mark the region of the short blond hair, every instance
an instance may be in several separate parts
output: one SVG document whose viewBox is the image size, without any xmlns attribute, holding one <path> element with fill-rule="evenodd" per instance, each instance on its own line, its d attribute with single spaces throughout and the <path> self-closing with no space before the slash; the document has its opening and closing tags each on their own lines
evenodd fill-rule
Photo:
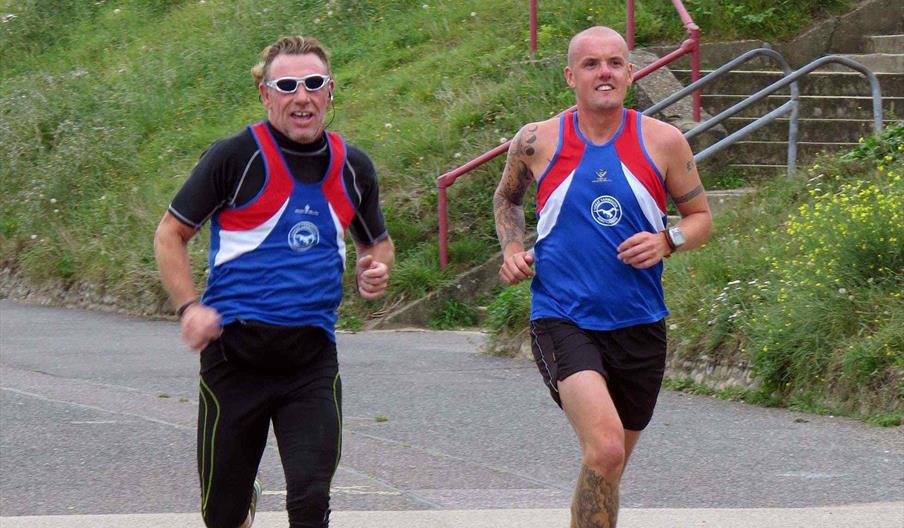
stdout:
<svg viewBox="0 0 904 528">
<path fill-rule="evenodd" d="M 313 37 L 295 36 L 285 36 L 264 48 L 260 54 L 260 61 L 250 70 L 257 87 L 269 75 L 269 68 L 274 59 L 281 54 L 296 55 L 313 54 L 319 57 L 324 63 L 327 69 L 327 73 L 331 75 L 330 64 L 327 51 L 319 41 Z"/>
</svg>

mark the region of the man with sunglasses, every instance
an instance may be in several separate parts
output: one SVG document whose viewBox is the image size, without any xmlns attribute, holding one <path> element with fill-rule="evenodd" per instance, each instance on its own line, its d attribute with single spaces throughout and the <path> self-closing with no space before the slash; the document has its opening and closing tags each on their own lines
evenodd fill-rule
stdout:
<svg viewBox="0 0 904 528">
<path fill-rule="evenodd" d="M 661 282 L 663 258 L 704 243 L 711 233 L 711 216 L 690 147 L 678 128 L 625 108 L 624 100 L 633 77 L 625 40 L 611 28 L 594 27 L 576 34 L 570 42 L 564 79 L 574 91 L 578 108 L 551 119 L 524 126 L 512 141 L 501 181 L 493 198 L 497 231 L 504 255 L 499 277 L 510 285 L 533 276 L 530 330 L 535 361 L 554 400 L 564 411 L 576 433 L 583 457 L 572 506 L 572 528 L 615 527 L 618 513 L 618 487 L 626 462 L 653 413 L 664 372 L 666 353 L 666 309 Z M 537 181 L 537 240 L 532 251 L 525 251 L 523 197 L 532 181 Z M 671 196 L 682 218 L 675 226 L 667 230 L 666 196 Z"/>
<path fill-rule="evenodd" d="M 334 333 L 345 265 L 345 230 L 350 228 L 357 252 L 355 275 L 358 294 L 369 300 L 384 294 L 395 254 L 381 212 L 375 167 L 366 154 L 324 127 L 335 87 L 326 51 L 314 38 L 284 37 L 262 50 L 260 63 L 251 69 L 268 119 L 214 143 L 203 155 L 156 228 L 155 251 L 163 284 L 180 319 L 182 339 L 201 355 L 197 456 L 203 519 L 209 528 L 250 527 L 261 488 L 256 475 L 272 421 L 287 482 L 286 502 L 291 528 L 329 526 L 329 487 L 341 452 L 341 389 Z M 208 219 L 211 223 L 208 277 L 204 296 L 199 299 L 193 285 L 187 243 Z"/>
</svg>

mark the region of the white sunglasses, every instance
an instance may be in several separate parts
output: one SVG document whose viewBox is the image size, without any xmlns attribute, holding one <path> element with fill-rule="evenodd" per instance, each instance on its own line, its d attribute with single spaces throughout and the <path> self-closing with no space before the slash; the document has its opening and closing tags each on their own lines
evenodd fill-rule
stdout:
<svg viewBox="0 0 904 528">
<path fill-rule="evenodd" d="M 306 91 L 313 92 L 318 91 L 328 84 L 331 76 L 319 74 L 312 74 L 304 77 L 284 77 L 273 80 L 268 80 L 264 82 L 265 85 L 274 89 L 281 93 L 295 93 L 298 89 L 299 85 L 303 85 Z"/>
</svg>

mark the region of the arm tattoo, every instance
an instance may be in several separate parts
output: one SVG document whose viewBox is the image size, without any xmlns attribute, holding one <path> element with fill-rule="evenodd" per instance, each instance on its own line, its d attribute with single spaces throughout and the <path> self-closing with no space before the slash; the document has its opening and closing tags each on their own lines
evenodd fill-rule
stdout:
<svg viewBox="0 0 904 528">
<path fill-rule="evenodd" d="M 572 513 L 571 528 L 615 528 L 616 524 L 619 505 L 618 484 L 610 482 L 585 465 L 582 466 L 572 505 Z"/>
<path fill-rule="evenodd" d="M 694 167 L 693 160 L 688 160 L 686 164 L 686 169 L 687 173 L 690 173 Z"/>
<path fill-rule="evenodd" d="M 677 197 L 673 197 L 673 201 L 677 204 L 685 203 L 696 197 L 704 191 L 702 184 L 701 184 L 689 192 L 683 195 Z"/>
<path fill-rule="evenodd" d="M 528 146 L 520 145 L 518 146 L 524 148 L 523 152 L 528 156 L 533 156 L 535 150 L 532 144 L 537 140 L 536 133 L 538 129 L 538 125 L 533 125 L 527 129 L 528 137 L 523 143 Z"/>
<path fill-rule="evenodd" d="M 525 223 L 523 209 L 523 197 L 534 178 L 526 160 L 536 152 L 530 144 L 536 141 L 536 136 L 532 131 L 536 131 L 536 126 L 526 130 L 527 140 L 523 139 L 521 131 L 515 136 L 509 149 L 508 158 L 503 172 L 503 176 L 494 195 L 494 207 L 497 235 L 503 250 L 512 242 L 524 243 Z"/>
</svg>

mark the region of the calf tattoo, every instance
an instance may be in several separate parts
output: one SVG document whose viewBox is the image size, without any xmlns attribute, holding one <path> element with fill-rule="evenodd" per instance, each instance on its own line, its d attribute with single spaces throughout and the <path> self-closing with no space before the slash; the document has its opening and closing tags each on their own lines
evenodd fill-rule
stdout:
<svg viewBox="0 0 904 528">
<path fill-rule="evenodd" d="M 572 513 L 571 528 L 615 528 L 616 524 L 619 505 L 618 490 L 618 482 L 610 482 L 585 465 L 582 466 L 572 504 Z"/>
</svg>

